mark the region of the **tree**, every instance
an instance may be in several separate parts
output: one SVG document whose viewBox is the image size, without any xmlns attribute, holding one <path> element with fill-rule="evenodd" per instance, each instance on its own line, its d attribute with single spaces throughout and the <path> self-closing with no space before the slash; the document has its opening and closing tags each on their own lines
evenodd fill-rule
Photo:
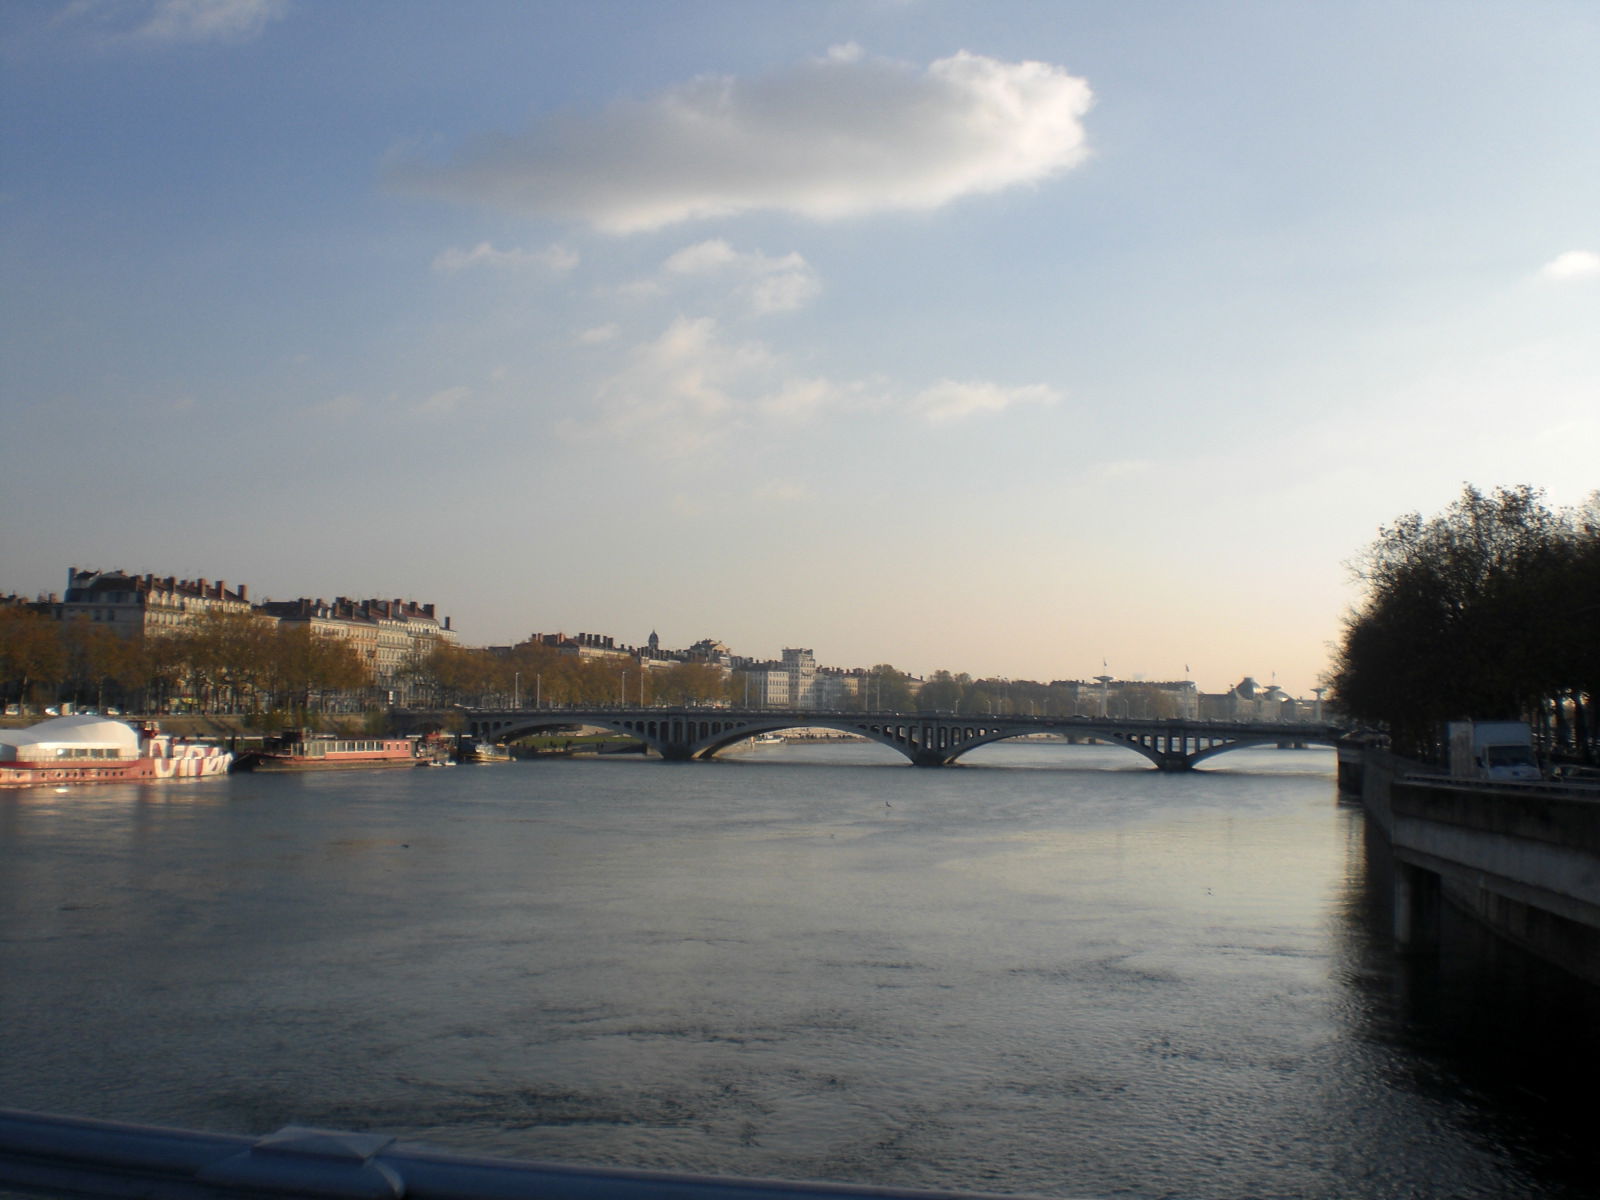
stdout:
<svg viewBox="0 0 1600 1200">
<path fill-rule="evenodd" d="M 963 676 L 960 681 L 947 670 L 936 670 L 927 678 L 919 696 L 921 708 L 926 711 L 953 712 L 960 710 L 965 687 L 970 681 Z"/>
<path fill-rule="evenodd" d="M 67 662 L 65 648 L 56 623 L 28 608 L 8 606 L 0 609 L 0 677 L 4 682 L 6 697 L 15 695 L 20 703 L 31 703 L 36 686 L 46 682 L 59 681 L 65 673 Z"/>
<path fill-rule="evenodd" d="M 871 668 L 864 683 L 866 689 L 865 708 L 871 711 L 904 712 L 913 710 L 914 699 L 908 675 L 885 663 L 876 665 Z"/>
<path fill-rule="evenodd" d="M 1441 724 L 1453 718 L 1526 718 L 1541 723 L 1574 707 L 1577 725 L 1592 731 L 1600 602 L 1600 524 L 1597 500 L 1570 512 L 1553 512 L 1531 486 L 1500 488 L 1488 496 L 1468 485 L 1455 503 L 1432 520 L 1411 513 L 1384 530 L 1353 570 L 1368 592 L 1362 604 L 1349 615 L 1331 679 L 1335 703 L 1352 717 L 1386 726 L 1399 750 L 1419 754 L 1436 742 Z"/>
<path fill-rule="evenodd" d="M 723 670 L 708 663 L 685 662 L 675 664 L 663 671 L 650 673 L 651 694 L 656 701 L 671 705 L 690 705 L 723 699 L 725 686 Z"/>
<path fill-rule="evenodd" d="M 234 711 L 247 704 L 253 707 L 259 702 L 259 694 L 272 674 L 272 658 L 290 644 L 277 637 L 278 629 L 273 621 L 250 613 L 206 612 L 171 635 L 184 656 L 185 672 L 192 693 L 203 712 L 218 708 Z"/>
<path fill-rule="evenodd" d="M 340 637 L 323 635 L 304 625 L 280 625 L 273 635 L 270 665 L 265 675 L 279 707 L 308 711 L 323 708 L 330 693 L 360 689 L 372 686 L 371 670 L 351 643 Z"/>
<path fill-rule="evenodd" d="M 102 707 L 108 703 L 128 704 L 127 696 L 145 686 L 147 675 L 145 659 L 140 652 L 137 638 L 120 635 L 108 626 L 79 617 L 56 626 L 65 656 L 64 681 L 69 694 L 78 703 Z"/>
</svg>

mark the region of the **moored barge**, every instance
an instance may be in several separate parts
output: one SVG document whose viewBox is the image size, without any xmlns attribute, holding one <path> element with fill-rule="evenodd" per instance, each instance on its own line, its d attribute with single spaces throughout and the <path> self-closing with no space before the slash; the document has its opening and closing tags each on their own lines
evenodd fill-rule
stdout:
<svg viewBox="0 0 1600 1200">
<path fill-rule="evenodd" d="M 238 765 L 239 770 L 293 771 L 402 766 L 414 766 L 426 763 L 415 739 L 400 737 L 347 738 L 301 730 L 290 730 L 268 738 L 261 749 L 242 755 Z"/>
<path fill-rule="evenodd" d="M 163 734 L 152 721 L 136 729 L 130 724 L 93 715 L 82 714 L 56 718 L 17 731 L 0 730 L 0 788 L 49 787 L 157 780 L 209 778 L 226 774 L 233 760 L 233 754 L 219 745 Z"/>
</svg>

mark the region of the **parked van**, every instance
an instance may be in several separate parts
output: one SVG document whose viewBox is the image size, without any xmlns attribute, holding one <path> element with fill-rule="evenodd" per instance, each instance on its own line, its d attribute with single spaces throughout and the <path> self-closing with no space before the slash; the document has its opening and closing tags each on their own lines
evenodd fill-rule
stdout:
<svg viewBox="0 0 1600 1200">
<path fill-rule="evenodd" d="M 1538 781 L 1543 778 L 1534 756 L 1531 730 L 1527 722 L 1483 722 L 1462 721 L 1448 723 L 1450 773 L 1453 777 L 1505 781 Z"/>
</svg>

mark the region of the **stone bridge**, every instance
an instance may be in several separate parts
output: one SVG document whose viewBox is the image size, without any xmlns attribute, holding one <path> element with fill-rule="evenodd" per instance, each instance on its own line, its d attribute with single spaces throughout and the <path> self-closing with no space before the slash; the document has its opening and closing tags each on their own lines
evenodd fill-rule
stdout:
<svg viewBox="0 0 1600 1200">
<path fill-rule="evenodd" d="M 596 706 L 518 710 L 462 709 L 468 731 L 478 737 L 503 742 L 530 734 L 582 725 L 605 729 L 636 738 L 666 760 L 708 759 L 738 742 L 758 735 L 798 728 L 824 729 L 857 736 L 889 746 L 918 766 L 947 766 L 975 747 L 1028 735 L 1055 734 L 1119 744 L 1148 759 L 1161 771 L 1185 771 L 1206 759 L 1231 750 L 1260 745 L 1333 745 L 1344 731 L 1332 725 L 1317 723 L 1242 723 L 1177 719 L 1153 720 L 1090 717 L 972 716 L 944 713 L 855 713 L 797 710 Z M 424 716 L 396 713 L 397 718 Z"/>
</svg>

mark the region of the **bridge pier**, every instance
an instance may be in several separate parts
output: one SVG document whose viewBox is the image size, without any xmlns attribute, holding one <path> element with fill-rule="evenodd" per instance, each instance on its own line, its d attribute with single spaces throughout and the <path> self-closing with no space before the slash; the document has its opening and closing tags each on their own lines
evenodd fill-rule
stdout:
<svg viewBox="0 0 1600 1200">
<path fill-rule="evenodd" d="M 1437 949 L 1440 929 L 1441 880 L 1437 873 L 1400 861 L 1396 864 L 1393 893 L 1393 934 L 1397 945 L 1402 951 L 1429 952 Z"/>
</svg>

